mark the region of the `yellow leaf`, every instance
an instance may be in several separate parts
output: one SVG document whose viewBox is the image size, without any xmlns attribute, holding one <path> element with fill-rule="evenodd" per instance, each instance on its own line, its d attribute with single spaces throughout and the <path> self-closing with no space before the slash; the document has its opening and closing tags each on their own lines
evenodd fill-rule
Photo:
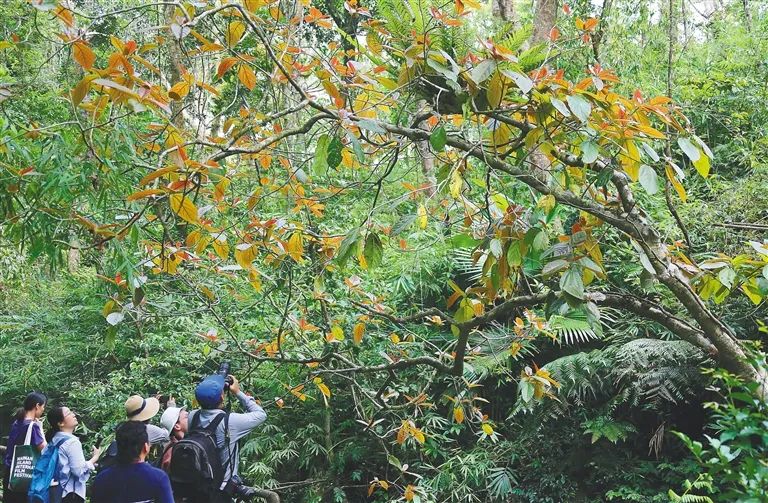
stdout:
<svg viewBox="0 0 768 503">
<path fill-rule="evenodd" d="M 231 47 L 237 44 L 241 39 L 245 33 L 246 27 L 244 23 L 240 21 L 232 21 L 228 26 L 225 38 L 227 45 Z"/>
<path fill-rule="evenodd" d="M 666 166 L 665 171 L 668 179 L 676 191 L 683 203 L 686 203 L 687 199 L 686 191 L 682 185 L 677 179 L 672 168 L 670 166 Z"/>
<path fill-rule="evenodd" d="M 698 160 L 693 163 L 694 167 L 701 176 L 705 178 L 708 177 L 710 170 L 710 159 L 705 153 L 700 151 L 700 156 Z"/>
<path fill-rule="evenodd" d="M 504 84 L 504 80 L 500 72 L 496 71 L 489 81 L 487 91 L 488 106 L 492 109 L 495 109 L 499 107 L 503 98 L 505 85 Z"/>
<path fill-rule="evenodd" d="M 390 339 L 394 344 L 398 344 L 402 341 L 396 333 L 392 333 L 391 335 L 390 333 Z"/>
<path fill-rule="evenodd" d="M 453 415 L 455 421 L 460 424 L 464 421 L 465 417 L 463 407 L 458 407 L 454 408 Z"/>
<path fill-rule="evenodd" d="M 333 325 L 331 328 L 331 339 L 339 341 L 343 341 L 345 337 L 344 334 L 343 329 L 338 325 Z"/>
<path fill-rule="evenodd" d="M 247 243 L 241 243 L 236 246 L 234 254 L 236 262 L 244 269 L 250 269 L 252 263 L 256 256 L 256 248 L 254 245 Z"/>
<path fill-rule="evenodd" d="M 401 445 L 403 444 L 409 435 L 410 431 L 410 428 L 407 422 L 408 421 L 404 421 L 402 426 L 398 431 L 396 438 L 396 442 Z"/>
<path fill-rule="evenodd" d="M 458 169 L 456 169 L 451 173 L 450 191 L 451 195 L 454 199 L 458 199 L 461 194 L 461 190 L 463 186 L 463 180 L 460 173 Z"/>
<path fill-rule="evenodd" d="M 419 429 L 414 427 L 411 431 L 412 435 L 420 444 L 424 444 L 425 442 L 425 436 L 423 432 Z"/>
<path fill-rule="evenodd" d="M 380 54 L 382 50 L 382 45 L 380 41 L 377 33 L 373 31 L 369 31 L 366 36 L 366 43 L 369 50 L 376 55 Z"/>
<path fill-rule="evenodd" d="M 79 82 L 73 89 L 70 94 L 72 102 L 74 106 L 78 106 L 86 96 L 90 88 L 91 82 L 95 77 L 88 75 Z"/>
<path fill-rule="evenodd" d="M 263 0 L 244 0 L 243 4 L 244 4 L 245 7 L 249 12 L 254 13 L 261 7 L 265 5 L 265 1 Z"/>
<path fill-rule="evenodd" d="M 619 160 L 625 173 L 630 177 L 632 181 L 638 181 L 640 168 L 640 156 L 639 151 L 634 141 L 628 140 L 625 144 L 625 151 L 622 151 L 619 156 Z"/>
<path fill-rule="evenodd" d="M 407 501 L 411 501 L 413 500 L 415 496 L 415 492 L 413 486 L 409 485 L 405 488 L 404 495 L 404 499 Z"/>
<path fill-rule="evenodd" d="M 200 237 L 195 246 L 195 253 L 199 255 L 200 254 L 207 248 L 208 244 L 210 244 L 212 238 L 210 236 L 206 235 Z"/>
<path fill-rule="evenodd" d="M 494 432 L 494 431 L 491 425 L 487 423 L 483 423 L 482 426 L 482 431 L 488 435 L 492 435 Z"/>
<path fill-rule="evenodd" d="M 426 229 L 428 220 L 427 217 L 427 211 L 424 205 L 420 203 L 417 213 L 418 219 L 417 217 L 418 224 L 421 229 Z"/>
<path fill-rule="evenodd" d="M 259 273 L 256 269 L 252 268 L 249 271 L 249 282 L 256 291 L 260 292 L 262 288 L 262 284 Z"/>
<path fill-rule="evenodd" d="M 295 231 L 288 240 L 287 251 L 289 255 L 294 261 L 298 262 L 302 262 L 302 256 L 304 252 L 303 241 L 303 237 L 301 231 Z"/>
<path fill-rule="evenodd" d="M 169 203 L 172 210 L 175 213 L 184 220 L 190 223 L 199 223 L 197 209 L 193 202 L 191 201 L 190 197 L 182 193 L 177 193 L 169 195 Z"/>
<path fill-rule="evenodd" d="M 358 322 L 353 329 L 353 339 L 355 344 L 360 344 L 362 340 L 365 330 L 365 324 L 362 322 Z"/>
<path fill-rule="evenodd" d="M 223 260 L 227 258 L 229 253 L 229 246 L 226 241 L 226 237 L 222 235 L 218 235 L 213 241 L 213 247 L 216 254 Z"/>
<path fill-rule="evenodd" d="M 323 383 L 322 379 L 316 376 L 313 380 L 314 383 L 325 397 L 330 398 L 331 394 L 331 392 L 327 385 Z"/>
<path fill-rule="evenodd" d="M 86 70 L 90 70 L 96 60 L 96 56 L 89 46 L 84 41 L 78 41 L 73 44 L 73 57 L 78 64 Z"/>
<path fill-rule="evenodd" d="M 214 192 L 214 200 L 217 202 L 221 202 L 223 199 L 226 191 L 230 184 L 230 179 L 225 177 L 221 179 L 219 183 L 215 185 Z"/>
<path fill-rule="evenodd" d="M 247 88 L 252 91 L 256 86 L 257 80 L 256 76 L 252 69 L 246 64 L 242 63 L 239 67 L 238 72 L 238 78 L 243 85 Z"/>
<path fill-rule="evenodd" d="M 183 80 L 174 85 L 168 92 L 169 97 L 177 101 L 182 99 L 189 93 L 190 85 L 187 81 Z"/>
<path fill-rule="evenodd" d="M 185 242 L 187 247 L 193 247 L 200 240 L 201 236 L 202 235 L 200 230 L 196 229 L 188 234 L 186 239 Z"/>
</svg>

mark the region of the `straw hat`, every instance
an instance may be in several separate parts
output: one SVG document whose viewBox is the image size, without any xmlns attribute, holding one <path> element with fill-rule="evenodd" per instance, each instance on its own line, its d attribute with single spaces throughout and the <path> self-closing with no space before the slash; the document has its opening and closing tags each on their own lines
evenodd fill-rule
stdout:
<svg viewBox="0 0 768 503">
<path fill-rule="evenodd" d="M 125 411 L 128 420 L 135 421 L 145 421 L 156 415 L 159 410 L 160 406 L 159 402 L 156 398 L 152 397 L 145 399 L 138 395 L 130 396 L 125 403 Z"/>
</svg>

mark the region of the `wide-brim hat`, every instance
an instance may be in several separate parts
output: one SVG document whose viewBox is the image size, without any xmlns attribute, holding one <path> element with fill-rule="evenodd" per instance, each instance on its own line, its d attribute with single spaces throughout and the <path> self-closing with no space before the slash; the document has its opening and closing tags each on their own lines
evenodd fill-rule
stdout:
<svg viewBox="0 0 768 503">
<path fill-rule="evenodd" d="M 127 419 L 133 421 L 145 421 L 155 416 L 159 410 L 160 404 L 156 398 L 152 397 L 145 399 L 138 395 L 133 395 L 126 400 L 125 405 L 125 410 Z"/>
</svg>

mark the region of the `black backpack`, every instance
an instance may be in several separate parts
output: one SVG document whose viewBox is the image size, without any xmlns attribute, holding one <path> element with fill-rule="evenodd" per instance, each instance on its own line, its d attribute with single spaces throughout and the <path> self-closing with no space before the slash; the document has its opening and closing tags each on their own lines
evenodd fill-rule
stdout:
<svg viewBox="0 0 768 503">
<path fill-rule="evenodd" d="M 225 471 L 220 459 L 216 441 L 216 431 L 221 421 L 225 420 L 225 432 L 228 425 L 229 413 L 222 413 L 216 416 L 207 427 L 200 427 L 200 410 L 194 416 L 190 425 L 189 431 L 184 438 L 172 446 L 172 456 L 168 472 L 173 492 L 176 497 L 188 498 L 192 501 L 208 502 L 215 493 L 219 490 L 224 478 Z"/>
<path fill-rule="evenodd" d="M 97 462 L 97 472 L 101 472 L 117 464 L 117 444 L 116 440 L 113 440 L 104 452 L 99 458 Z"/>
</svg>

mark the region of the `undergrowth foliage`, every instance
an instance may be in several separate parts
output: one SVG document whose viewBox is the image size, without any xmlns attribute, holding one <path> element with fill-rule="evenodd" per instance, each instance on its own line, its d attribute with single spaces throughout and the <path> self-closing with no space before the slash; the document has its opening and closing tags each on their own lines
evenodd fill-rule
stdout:
<svg viewBox="0 0 768 503">
<path fill-rule="evenodd" d="M 170 394 L 191 407 L 193 384 L 225 358 L 268 411 L 270 421 L 242 447 L 244 475 L 254 484 L 275 489 L 288 501 L 548 502 L 668 501 L 667 490 L 690 478 L 681 501 L 747 492 L 759 466 L 742 461 L 731 437 L 707 448 L 739 464 L 729 473 L 719 461 L 706 470 L 728 475 L 722 488 L 714 475 L 693 476 L 697 464 L 671 439 L 670 430 L 684 431 L 695 449 L 705 420 L 699 406 L 713 377 L 700 369 L 720 364 L 749 385 L 766 377 L 765 365 L 747 357 L 746 340 L 765 338 L 758 330 L 768 294 L 768 244 L 764 241 L 765 159 L 765 13 L 751 2 L 722 1 L 703 17 L 688 4 L 619 1 L 563 3 L 554 26 L 541 30 L 541 13 L 556 2 L 510 3 L 518 18 L 500 19 L 475 0 L 449 2 L 384 0 L 120 2 L 52 0 L 14 0 L 0 4 L 0 332 L 2 404 L 16 403 L 32 387 L 83 412 L 87 444 L 109 435 L 127 394 Z M 714 417 L 725 424 L 742 417 L 741 392 L 730 386 Z"/>
</svg>

